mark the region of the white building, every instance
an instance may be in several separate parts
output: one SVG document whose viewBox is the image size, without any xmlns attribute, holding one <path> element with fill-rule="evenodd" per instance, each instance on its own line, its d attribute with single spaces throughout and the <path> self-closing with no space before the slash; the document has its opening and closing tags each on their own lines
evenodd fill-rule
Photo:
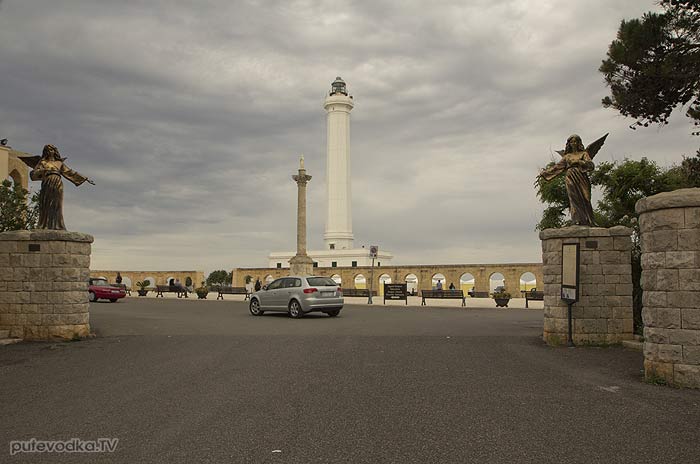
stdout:
<svg viewBox="0 0 700 464">
<path fill-rule="evenodd" d="M 346 267 L 371 265 L 371 259 L 369 255 L 369 247 L 354 248 L 354 237 L 352 229 L 350 139 L 350 113 L 354 107 L 353 97 L 348 94 L 345 82 L 338 76 L 323 104 L 327 114 L 327 153 L 326 176 L 327 209 L 324 239 L 325 250 L 306 252 L 321 267 Z M 289 268 L 289 261 L 296 252 L 278 252 L 269 254 L 269 267 Z M 382 251 L 380 247 L 376 262 L 388 264 L 393 257 L 391 253 Z"/>
</svg>

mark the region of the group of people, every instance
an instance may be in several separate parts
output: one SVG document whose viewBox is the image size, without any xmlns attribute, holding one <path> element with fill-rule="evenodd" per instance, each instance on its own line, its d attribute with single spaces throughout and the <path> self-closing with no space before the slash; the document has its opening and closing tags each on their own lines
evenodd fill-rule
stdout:
<svg viewBox="0 0 700 464">
<path fill-rule="evenodd" d="M 439 290 L 443 290 L 443 285 L 440 279 L 438 279 L 436 286 L 436 290 L 441 291 Z M 447 288 L 451 291 L 454 291 L 456 288 L 453 283 L 450 283 L 449 288 Z"/>
</svg>

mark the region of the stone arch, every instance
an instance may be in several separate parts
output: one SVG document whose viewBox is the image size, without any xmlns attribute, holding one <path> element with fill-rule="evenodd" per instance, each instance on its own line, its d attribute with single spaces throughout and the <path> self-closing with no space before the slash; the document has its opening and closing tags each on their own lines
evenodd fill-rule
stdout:
<svg viewBox="0 0 700 464">
<path fill-rule="evenodd" d="M 459 288 L 463 291 L 465 296 L 469 295 L 469 294 L 475 290 L 476 282 L 474 275 L 468 272 L 464 272 L 460 277 L 459 284 Z"/>
<path fill-rule="evenodd" d="M 367 280 L 364 275 L 360 273 L 355 275 L 353 280 L 354 286 L 354 288 L 359 289 L 363 289 L 367 288 Z"/>
<path fill-rule="evenodd" d="M 434 273 L 432 277 L 432 284 L 431 282 L 432 289 L 437 289 L 438 283 L 439 281 L 442 286 L 442 289 L 445 290 L 446 288 L 446 279 L 444 274 L 440 273 Z"/>
<path fill-rule="evenodd" d="M 176 278 L 175 276 L 168 276 L 165 281 L 166 283 L 166 285 L 171 285 L 171 279 L 174 285 Z"/>
<path fill-rule="evenodd" d="M 152 276 L 148 276 L 143 279 L 144 283 L 147 279 L 149 281 L 149 285 L 145 288 L 151 288 L 149 289 L 155 288 L 157 284 L 157 280 L 153 277 Z"/>
<path fill-rule="evenodd" d="M 342 279 L 340 275 L 338 274 L 333 274 L 331 277 L 338 285 L 342 285 Z"/>
<path fill-rule="evenodd" d="M 128 289 L 132 289 L 133 282 L 132 282 L 131 278 L 130 278 L 126 276 L 122 276 L 122 284 Z"/>
<path fill-rule="evenodd" d="M 505 287 L 505 276 L 500 272 L 493 272 L 489 277 L 489 293 L 493 293 L 498 287 Z"/>
<path fill-rule="evenodd" d="M 275 280 L 273 276 L 271 275 L 267 275 L 264 279 L 264 284 L 268 284 Z"/>
<path fill-rule="evenodd" d="M 384 283 L 392 283 L 392 279 L 390 275 L 385 273 L 379 276 L 378 281 L 378 287 L 377 289 L 378 293 L 376 293 L 380 296 L 384 294 Z"/>
<path fill-rule="evenodd" d="M 528 271 L 521 274 L 519 279 L 520 291 L 529 291 L 534 288 L 536 290 L 538 285 L 537 281 L 536 276 L 533 272 Z"/>
<path fill-rule="evenodd" d="M 413 294 L 418 292 L 419 287 L 418 286 L 418 277 L 413 273 L 409 273 L 404 277 L 404 281 L 407 285 L 407 291 L 409 294 Z"/>
</svg>

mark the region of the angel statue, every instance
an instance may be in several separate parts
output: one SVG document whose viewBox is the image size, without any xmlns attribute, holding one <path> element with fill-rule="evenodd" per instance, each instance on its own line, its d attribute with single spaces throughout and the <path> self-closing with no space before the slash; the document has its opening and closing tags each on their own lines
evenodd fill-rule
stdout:
<svg viewBox="0 0 700 464">
<path fill-rule="evenodd" d="M 75 171 L 71 170 L 64 162 L 66 158 L 62 158 L 57 148 L 52 145 L 45 145 L 42 156 L 28 156 L 19 158 L 33 170 L 29 173 L 32 180 L 41 180 L 41 189 L 39 195 L 39 219 L 37 229 L 66 230 L 63 218 L 63 183 L 61 177 L 64 177 L 77 186 L 85 182 L 95 185 L 93 181 Z"/>
<path fill-rule="evenodd" d="M 606 134 L 585 148 L 579 135 L 573 134 L 567 140 L 565 150 L 556 150 L 563 157 L 558 163 L 540 172 L 537 178 L 542 178 L 546 181 L 550 181 L 562 173 L 566 173 L 565 181 L 569 202 L 569 208 L 572 222 L 577 225 L 591 226 L 595 225 L 591 198 L 591 182 L 588 174 L 594 170 L 594 164 L 592 160 L 601 148 L 609 134 Z"/>
</svg>

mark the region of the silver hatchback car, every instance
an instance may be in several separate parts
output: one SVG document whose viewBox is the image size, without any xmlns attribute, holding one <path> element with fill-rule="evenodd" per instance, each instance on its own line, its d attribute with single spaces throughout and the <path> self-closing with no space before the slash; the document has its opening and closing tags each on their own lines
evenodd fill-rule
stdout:
<svg viewBox="0 0 700 464">
<path fill-rule="evenodd" d="M 251 295 L 249 309 L 251 313 L 256 316 L 262 315 L 266 311 L 279 311 L 288 312 L 292 318 L 301 318 L 304 314 L 315 311 L 325 313 L 332 317 L 338 316 L 344 304 L 344 300 L 341 287 L 330 277 L 308 276 L 290 276 L 277 279 Z"/>
</svg>

